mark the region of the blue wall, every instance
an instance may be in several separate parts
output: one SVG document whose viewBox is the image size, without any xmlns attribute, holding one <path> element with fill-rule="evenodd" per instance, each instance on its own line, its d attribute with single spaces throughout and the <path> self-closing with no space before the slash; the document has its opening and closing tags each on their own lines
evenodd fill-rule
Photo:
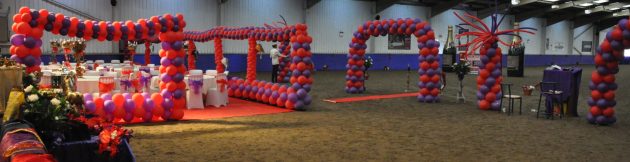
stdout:
<svg viewBox="0 0 630 162">
<path fill-rule="evenodd" d="M 379 70 L 388 65 L 392 70 L 405 70 L 409 64 L 413 69 L 417 69 L 418 65 L 417 59 L 418 55 L 412 54 L 367 54 L 375 60 L 372 69 Z M 577 55 L 525 55 L 525 66 L 545 66 L 549 65 L 553 62 L 560 65 L 575 65 L 577 61 L 581 64 L 594 64 L 592 56 L 588 55 L 581 56 Z M 312 58 L 317 69 L 321 69 L 322 65 L 328 65 L 330 70 L 345 70 L 346 61 L 347 59 L 345 54 L 314 54 Z M 246 69 L 246 65 L 247 55 L 243 54 L 225 54 L 223 55 L 229 59 L 229 65 L 228 70 L 234 72 L 244 72 Z M 197 63 L 197 68 L 206 70 L 207 69 L 215 69 L 214 54 L 202 54 L 198 56 Z M 109 63 L 113 59 L 123 60 L 124 56 L 120 54 L 91 54 L 85 56 L 87 60 L 104 60 Z M 259 54 L 257 57 L 257 71 L 271 71 L 271 62 L 268 54 L 263 54 L 261 60 Z M 136 54 L 134 60 L 140 64 L 144 63 L 144 54 Z M 151 57 L 151 62 L 157 65 L 159 64 L 159 56 L 154 54 Z M 42 60 L 46 65 L 50 60 L 50 55 L 46 54 L 42 56 Z M 57 60 L 63 60 L 63 55 L 57 55 Z M 630 58 L 626 58 L 622 63 L 626 63 L 630 62 Z M 505 65 L 507 61 L 507 57 L 503 57 L 503 64 Z"/>
</svg>

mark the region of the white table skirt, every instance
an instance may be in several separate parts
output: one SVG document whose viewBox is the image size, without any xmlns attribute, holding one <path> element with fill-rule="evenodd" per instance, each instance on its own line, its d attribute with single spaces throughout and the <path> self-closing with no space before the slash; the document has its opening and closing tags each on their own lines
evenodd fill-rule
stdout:
<svg viewBox="0 0 630 162">
<path fill-rule="evenodd" d="M 199 90 L 205 94 L 206 94 L 208 89 L 213 85 L 216 85 L 216 81 L 213 77 L 204 75 L 203 78 L 203 85 L 201 89 Z M 151 87 L 155 89 L 159 89 L 159 85 L 160 77 L 158 76 L 153 76 L 151 80 Z M 188 77 L 185 77 L 183 81 L 188 87 Z"/>
</svg>

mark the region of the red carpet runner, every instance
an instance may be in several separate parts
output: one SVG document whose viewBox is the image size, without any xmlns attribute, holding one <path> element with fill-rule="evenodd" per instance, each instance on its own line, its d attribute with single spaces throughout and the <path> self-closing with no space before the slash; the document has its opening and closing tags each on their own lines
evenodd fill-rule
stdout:
<svg viewBox="0 0 630 162">
<path fill-rule="evenodd" d="M 233 98 L 229 98 L 229 103 L 227 106 L 218 108 L 210 106 L 203 109 L 194 109 L 184 110 L 184 116 L 182 120 L 195 120 L 212 119 L 232 117 L 252 116 L 256 115 L 271 114 L 291 112 L 294 110 L 285 109 L 267 105 L 265 104 L 254 102 Z M 136 118 L 130 123 L 144 123 L 140 118 Z M 153 122 L 162 122 L 162 119 L 154 116 L 152 123 Z M 114 123 L 121 124 L 126 124 L 122 120 Z"/>
<path fill-rule="evenodd" d="M 382 99 L 395 98 L 408 97 L 417 96 L 418 94 L 418 92 L 415 92 L 411 93 L 404 93 L 398 94 L 378 95 L 368 96 L 350 97 L 346 98 L 328 99 L 323 100 L 329 102 L 333 103 L 337 103 L 352 102 L 370 100 L 375 100 Z"/>
</svg>

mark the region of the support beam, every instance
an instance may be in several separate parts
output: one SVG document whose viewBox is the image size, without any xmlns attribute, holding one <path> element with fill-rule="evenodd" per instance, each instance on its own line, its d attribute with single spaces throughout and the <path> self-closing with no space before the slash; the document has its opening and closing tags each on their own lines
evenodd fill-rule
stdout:
<svg viewBox="0 0 630 162">
<path fill-rule="evenodd" d="M 508 2 L 509 3 L 502 3 L 497 5 L 496 8 L 493 6 L 487 8 L 482 10 L 477 11 L 477 17 L 481 19 L 483 19 L 491 15 L 496 11 L 499 13 L 503 13 L 500 11 L 503 11 L 511 6 L 512 5 Z"/>
<path fill-rule="evenodd" d="M 536 2 L 540 2 L 537 0 L 521 0 L 519 4 L 518 2 L 518 4 L 513 6 L 514 7 L 524 6 L 525 5 Z"/>
<path fill-rule="evenodd" d="M 592 23 L 596 22 L 605 18 L 613 15 L 613 13 L 605 12 L 601 12 L 603 13 L 594 14 L 592 13 L 587 16 L 581 17 L 578 19 L 574 19 L 573 24 L 574 22 L 574 27 L 577 27 Z"/>
<path fill-rule="evenodd" d="M 596 22 L 596 27 L 597 31 L 600 31 L 606 29 L 615 25 L 618 24 L 618 21 L 624 18 L 627 18 L 630 14 L 630 10 L 626 10 L 628 9 L 621 11 L 613 13 L 613 14 L 603 18 L 597 23 Z"/>
<path fill-rule="evenodd" d="M 554 12 L 570 8 L 575 7 L 574 3 L 572 2 L 566 2 L 568 3 L 559 4 L 559 7 L 557 8 L 551 8 L 551 6 L 541 8 L 529 11 L 519 13 L 515 15 L 515 20 L 516 22 L 520 22 L 528 19 L 534 17 L 539 17 L 545 15 L 545 14 L 550 12 Z"/>
<path fill-rule="evenodd" d="M 548 16 L 546 19 L 546 26 L 550 26 L 556 23 L 560 22 L 564 20 L 568 20 L 574 17 L 576 15 L 571 13 L 566 13 L 564 14 L 553 14 L 552 16 Z"/>
<path fill-rule="evenodd" d="M 307 0 L 307 9 L 309 9 L 321 1 L 322 0 Z"/>
</svg>

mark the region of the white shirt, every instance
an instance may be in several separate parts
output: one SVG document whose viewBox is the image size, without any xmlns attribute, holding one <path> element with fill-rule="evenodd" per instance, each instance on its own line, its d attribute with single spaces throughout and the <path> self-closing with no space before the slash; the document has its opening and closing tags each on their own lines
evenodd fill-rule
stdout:
<svg viewBox="0 0 630 162">
<path fill-rule="evenodd" d="M 281 56 L 285 56 L 281 54 L 278 49 L 274 48 L 270 50 L 270 57 L 272 61 L 272 65 L 278 65 L 279 63 L 279 57 Z"/>
</svg>

